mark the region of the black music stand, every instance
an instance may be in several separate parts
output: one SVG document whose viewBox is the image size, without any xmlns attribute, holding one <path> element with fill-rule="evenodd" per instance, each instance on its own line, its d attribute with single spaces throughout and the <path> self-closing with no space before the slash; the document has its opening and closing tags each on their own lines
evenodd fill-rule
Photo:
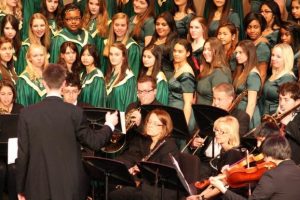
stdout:
<svg viewBox="0 0 300 200">
<path fill-rule="evenodd" d="M 204 138 L 208 136 L 212 137 L 213 147 L 214 145 L 214 136 L 213 129 L 214 123 L 218 118 L 229 115 L 230 114 L 226 111 L 222 109 L 213 106 L 198 104 L 194 104 L 196 105 L 192 105 L 192 107 L 194 114 L 196 122 L 200 130 L 199 137 L 200 135 L 203 139 Z M 210 141 L 211 140 L 206 140 L 204 145 L 208 145 Z M 212 155 L 214 155 L 214 148 L 212 148 Z"/>
<path fill-rule="evenodd" d="M 161 200 L 164 198 L 164 190 L 165 188 L 170 189 L 177 190 L 177 195 L 179 191 L 182 191 L 189 194 L 191 193 L 187 190 L 185 185 L 183 185 L 179 177 L 175 168 L 171 166 L 153 162 L 146 161 L 142 161 L 138 163 L 138 164 L 140 171 L 141 174 L 144 179 L 148 180 L 150 184 L 154 185 L 158 185 L 161 189 Z"/>
<path fill-rule="evenodd" d="M 134 178 L 130 175 L 128 170 L 124 163 L 119 161 L 100 157 L 85 156 L 87 157 L 83 157 L 83 162 L 87 172 L 92 179 L 97 180 L 103 181 L 104 178 L 105 186 L 105 200 L 108 200 L 108 186 L 109 182 L 112 183 L 119 185 L 134 186 L 135 186 Z"/>
<path fill-rule="evenodd" d="M 186 140 L 189 136 L 188 126 L 187 125 L 183 111 L 183 110 L 176 108 L 168 106 L 160 105 L 143 105 L 141 108 L 141 110 L 142 118 L 145 119 L 146 115 L 151 111 L 155 109 L 161 109 L 167 111 L 170 116 L 173 122 L 173 128 L 172 137 Z"/>
<path fill-rule="evenodd" d="M 0 115 L 0 155 L 7 156 L 7 149 L 8 139 L 17 137 L 17 129 L 18 119 L 19 115 L 15 114 L 9 114 L 7 115 Z"/>
</svg>

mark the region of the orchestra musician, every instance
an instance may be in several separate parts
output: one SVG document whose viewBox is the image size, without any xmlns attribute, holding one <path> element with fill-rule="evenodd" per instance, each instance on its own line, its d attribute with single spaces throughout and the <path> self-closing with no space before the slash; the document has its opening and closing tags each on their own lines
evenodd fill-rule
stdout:
<svg viewBox="0 0 300 200">
<path fill-rule="evenodd" d="M 262 151 L 265 156 L 265 161 L 270 161 L 276 164 L 278 166 L 264 173 L 255 189 L 254 190 L 252 195 L 248 199 L 254 200 L 255 199 L 285 200 L 292 200 L 299 199 L 300 195 L 299 185 L 300 183 L 300 169 L 291 158 L 291 151 L 289 143 L 286 138 L 280 135 L 269 137 L 265 140 L 262 147 Z M 231 191 L 225 187 L 223 182 L 218 179 L 214 177 L 210 177 L 210 183 L 224 194 L 223 197 L 228 200 L 240 200 L 247 199 Z M 201 195 L 193 199 L 205 199 Z"/>
<path fill-rule="evenodd" d="M 47 93 L 47 97 L 39 103 L 22 109 L 19 116 L 18 131 L 18 157 L 16 160 L 17 191 L 19 200 L 32 199 L 30 200 L 52 199 L 79 200 L 86 199 L 86 188 L 88 184 L 86 178 L 81 160 L 79 144 L 83 145 L 95 150 L 100 149 L 110 138 L 115 126 L 118 122 L 117 112 L 111 113 L 107 113 L 105 117 L 106 122 L 102 129 L 92 131 L 88 126 L 82 110 L 80 108 L 64 102 L 61 97 L 61 91 L 65 84 L 66 70 L 63 66 L 56 64 L 49 64 L 42 73 L 43 81 Z"/>
<path fill-rule="evenodd" d="M 170 137 L 173 128 L 173 124 L 170 116 L 166 111 L 159 109 L 154 109 L 146 116 L 143 135 L 141 134 L 134 137 L 128 149 L 121 155 L 116 159 L 125 163 L 129 170 L 130 174 L 135 175 L 139 173 L 139 169 L 137 165 L 138 162 L 143 160 L 148 161 L 155 162 L 168 165 L 172 165 L 172 162 L 169 156 L 169 152 L 174 156 L 178 151 L 178 149 L 174 139 Z M 156 190 L 145 181 L 147 180 L 143 180 L 139 187 L 125 187 L 116 190 L 110 193 L 109 196 L 111 200 L 137 200 L 160 199 L 160 190 Z M 165 195 L 163 199 L 174 199 L 176 192 L 172 192 L 166 189 L 165 190 Z M 149 156 L 149 154 L 155 150 L 153 149 L 157 149 L 148 160 L 142 159 Z M 156 147 L 162 144 L 158 149 Z M 165 143 L 161 143 L 165 140 Z"/>
<path fill-rule="evenodd" d="M 211 175 L 207 174 L 208 176 L 220 174 L 222 169 L 226 165 L 231 165 L 243 158 L 243 154 L 238 147 L 239 147 L 240 143 L 239 130 L 239 125 L 237 119 L 231 116 L 224 116 L 226 117 L 221 117 L 217 119 L 214 123 L 213 129 L 215 134 L 215 139 L 216 143 L 215 148 L 221 153 L 217 157 L 212 159 L 209 164 L 211 165 Z M 218 194 L 218 190 L 210 187 L 209 187 L 201 193 L 201 196 L 205 196 L 205 198 L 211 198 Z M 189 200 L 197 199 L 198 195 L 193 195 L 187 198 Z M 199 171 L 205 170 L 204 168 Z M 201 165 L 201 169 L 202 167 L 204 165 Z"/>
<path fill-rule="evenodd" d="M 280 120 L 281 126 L 284 130 L 285 136 L 289 142 L 292 152 L 291 158 L 296 164 L 300 164 L 300 130 L 299 126 L 300 122 L 300 116 L 299 112 L 300 102 L 300 87 L 299 83 L 293 82 L 289 82 L 281 85 L 279 89 L 279 104 L 277 117 L 286 112 L 291 111 L 289 115 Z"/>
</svg>

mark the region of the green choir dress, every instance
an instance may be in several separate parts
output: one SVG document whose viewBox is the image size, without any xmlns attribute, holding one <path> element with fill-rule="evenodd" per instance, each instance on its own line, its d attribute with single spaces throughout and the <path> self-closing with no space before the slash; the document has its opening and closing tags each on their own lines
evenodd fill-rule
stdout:
<svg viewBox="0 0 300 200">
<path fill-rule="evenodd" d="M 109 108 L 117 109 L 122 112 L 125 112 L 129 104 L 136 101 L 137 100 L 136 85 L 136 78 L 135 78 L 133 73 L 129 70 L 128 71 L 127 69 L 125 78 L 118 83 L 119 84 L 114 84 L 115 80 L 117 77 L 117 75 L 113 75 L 109 83 L 106 87 L 107 91 L 107 101 L 106 106 Z"/>
<path fill-rule="evenodd" d="M 93 71 L 88 74 L 85 71 L 80 75 L 81 79 L 82 88 L 80 93 L 79 100 L 81 102 L 89 104 L 95 107 L 106 107 L 106 91 L 104 77 L 102 73 L 99 69 L 95 68 Z"/>
<path fill-rule="evenodd" d="M 151 17 L 146 20 L 141 28 L 140 33 L 141 34 L 137 37 L 132 38 L 140 45 L 142 51 L 143 47 L 144 49 L 145 43 L 144 38 L 147 36 L 151 36 L 153 35 L 155 31 L 154 19 L 155 18 Z M 134 25 L 133 20 L 135 16 L 132 16 L 130 19 L 129 32 L 131 33 L 133 31 L 135 24 Z"/>
<path fill-rule="evenodd" d="M 238 95 L 240 94 L 245 90 L 252 91 L 256 91 L 258 94 L 256 95 L 258 95 L 261 88 L 261 81 L 260 77 L 258 73 L 254 71 L 255 72 L 250 72 L 245 83 L 241 85 L 240 84 L 236 90 L 236 94 Z M 259 108 L 257 103 L 254 111 L 253 116 L 250 122 L 249 126 L 249 130 L 250 130 L 258 126 L 261 122 L 261 118 Z M 247 96 L 245 96 L 240 102 L 237 107 L 238 109 L 246 111 L 248 100 Z M 258 96 L 257 97 L 257 101 L 258 103 Z"/>
<path fill-rule="evenodd" d="M 163 72 L 161 71 L 157 74 L 156 79 L 157 87 L 156 98 L 159 102 L 165 105 L 169 105 L 168 104 L 169 93 L 167 80 Z"/>
<path fill-rule="evenodd" d="M 28 38 L 29 22 L 32 15 L 40 10 L 40 6 L 41 2 L 40 0 L 22 0 L 23 19 L 24 23 L 23 25 L 23 29 L 21 33 L 21 39 L 24 40 L 27 38 Z"/>
<path fill-rule="evenodd" d="M 216 32 L 219 26 L 219 21 L 221 20 L 212 20 L 208 28 L 208 36 L 211 37 L 216 37 Z M 233 23 L 235 26 L 236 27 L 240 30 L 241 26 L 241 22 L 239 17 L 237 13 L 233 12 L 230 12 L 229 16 L 228 21 L 229 22 Z"/>
<path fill-rule="evenodd" d="M 48 19 L 49 29 L 50 27 L 51 33 L 51 38 L 52 38 L 58 34 L 59 30 L 59 28 L 55 19 Z"/>
<path fill-rule="evenodd" d="M 59 56 L 60 50 L 60 46 L 66 41 L 70 41 L 75 43 L 78 49 L 79 53 L 80 53 L 82 48 L 87 44 L 94 44 L 93 38 L 91 36 L 86 30 L 82 29 L 77 32 L 79 33 L 73 33 L 66 28 L 63 28 L 52 40 L 50 51 L 50 62 L 53 63 L 57 63 Z"/>
<path fill-rule="evenodd" d="M 251 0 L 251 11 L 257 13 L 261 12 L 260 11 L 260 8 L 261 4 L 266 0 Z"/>
<path fill-rule="evenodd" d="M 24 71 L 26 66 L 27 66 L 26 56 L 28 49 L 30 45 L 30 42 L 28 38 L 26 39 L 22 42 L 22 45 L 19 51 L 18 59 L 17 59 L 15 67 L 16 73 L 19 75 Z"/>
<path fill-rule="evenodd" d="M 83 14 L 85 12 L 86 2 L 86 0 L 73 0 L 73 4 L 74 2 L 77 6 L 78 4 L 78 6 L 82 12 Z"/>
<path fill-rule="evenodd" d="M 269 42 L 270 48 L 272 49 L 278 42 L 280 38 L 279 37 L 279 29 L 277 30 L 275 30 L 271 33 L 265 36 L 264 36 Z"/>
<path fill-rule="evenodd" d="M 155 0 L 155 12 L 156 16 L 157 16 L 162 13 L 166 11 L 171 11 L 173 9 L 174 3 L 172 0 Z"/>
<path fill-rule="evenodd" d="M 17 81 L 16 87 L 17 93 L 17 103 L 21 104 L 24 106 L 26 106 L 40 102 L 46 95 L 46 90 L 43 85 L 42 83 L 42 79 L 30 80 L 30 78 L 29 73 L 25 70 L 19 77 Z"/>
<path fill-rule="evenodd" d="M 286 74 L 275 80 L 271 81 L 268 79 L 265 83 L 263 89 L 262 95 L 260 99 L 260 109 L 262 117 L 265 114 L 269 114 L 271 115 L 275 113 L 278 107 L 279 101 L 279 95 L 278 90 L 280 85 L 287 82 L 293 82 L 297 80 L 293 74 Z"/>
<path fill-rule="evenodd" d="M 186 39 L 187 37 L 188 31 L 188 27 L 190 22 L 194 15 L 193 13 L 190 13 L 186 15 L 186 16 L 179 20 L 175 20 L 175 22 L 178 34 L 180 38 L 182 38 Z"/>
<path fill-rule="evenodd" d="M 271 55 L 271 51 L 269 45 L 267 43 L 261 42 L 256 45 L 256 49 L 257 59 L 259 63 L 262 62 L 264 62 L 269 63 Z"/>
<path fill-rule="evenodd" d="M 183 109 L 184 105 L 183 93 L 194 93 L 195 91 L 195 79 L 194 75 L 188 72 L 184 72 L 176 78 L 172 77 L 170 79 L 168 82 L 169 94 L 169 106 L 184 110 Z M 188 126 L 190 132 L 194 129 L 195 125 L 195 121 L 194 116 L 192 111 Z M 182 144 L 182 143 L 177 141 L 177 142 L 180 148 Z"/>
<path fill-rule="evenodd" d="M 141 49 L 137 42 L 131 38 L 130 37 L 127 41 L 126 46 L 128 57 L 128 64 L 130 67 L 130 68 L 134 74 L 134 75 L 137 79 L 139 73 L 141 62 Z M 100 61 L 101 71 L 104 73 L 102 74 L 106 74 L 107 69 L 109 61 L 109 58 L 105 56 L 103 56 L 103 52 L 108 39 L 100 40 L 100 38 L 96 40 L 96 46 L 98 51 L 100 55 L 99 57 Z"/>
<path fill-rule="evenodd" d="M 224 82 L 227 83 L 232 83 L 231 72 L 229 68 L 225 68 L 225 71 L 222 70 L 224 69 L 218 68 L 217 68 L 213 70 L 213 72 L 205 77 L 198 79 L 197 84 L 197 89 L 196 87 L 197 95 L 197 104 L 212 105 L 213 96 L 212 89 L 217 85 Z"/>
</svg>

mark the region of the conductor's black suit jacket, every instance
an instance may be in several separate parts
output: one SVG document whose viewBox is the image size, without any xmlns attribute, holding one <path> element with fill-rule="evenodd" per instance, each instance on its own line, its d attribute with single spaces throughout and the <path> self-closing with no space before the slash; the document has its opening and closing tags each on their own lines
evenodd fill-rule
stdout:
<svg viewBox="0 0 300 200">
<path fill-rule="evenodd" d="M 47 97 L 41 102 L 23 109 L 19 116 L 18 133 L 18 157 L 16 161 L 17 167 L 17 193 L 24 193 L 27 199 L 34 200 L 42 200 L 46 199 L 57 200 L 78 200 L 85 199 L 85 189 L 87 185 L 80 154 L 80 144 L 84 146 L 88 146 L 93 149 L 99 149 L 110 137 L 112 132 L 109 126 L 104 126 L 101 130 L 94 132 L 88 128 L 82 109 L 70 104 L 63 102 L 61 98 L 53 96 Z"/>
</svg>

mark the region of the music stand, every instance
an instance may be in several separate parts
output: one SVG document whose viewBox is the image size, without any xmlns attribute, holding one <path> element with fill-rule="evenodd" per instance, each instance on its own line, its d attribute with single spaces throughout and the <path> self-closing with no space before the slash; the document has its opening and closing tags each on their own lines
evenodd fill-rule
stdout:
<svg viewBox="0 0 300 200">
<path fill-rule="evenodd" d="M 15 114 L 9 114 L 5 115 L 0 115 L 0 155 L 4 155 L 7 156 L 7 149 L 8 139 L 17 137 L 17 129 L 18 119 L 19 115 Z"/>
<path fill-rule="evenodd" d="M 190 193 L 182 183 L 179 178 L 177 172 L 175 168 L 171 166 L 153 162 L 146 161 L 142 161 L 138 163 L 138 164 L 142 177 L 149 181 L 149 183 L 153 185 L 157 185 L 161 187 L 161 200 L 163 199 L 164 195 L 164 190 L 165 188 L 180 191 L 186 192 L 186 193 L 190 194 Z"/>
<path fill-rule="evenodd" d="M 105 199 L 108 200 L 108 182 L 113 183 L 118 185 L 135 186 L 135 183 L 133 179 L 132 175 L 130 175 L 128 170 L 124 163 L 116 160 L 99 157 L 85 156 L 87 157 L 83 157 L 83 162 L 87 172 L 92 179 L 97 180 L 103 180 L 103 176 L 104 177 L 105 185 Z"/>
<path fill-rule="evenodd" d="M 172 137 L 186 140 L 189 136 L 188 126 L 187 125 L 183 111 L 183 110 L 176 108 L 168 106 L 160 105 L 143 105 L 141 108 L 142 119 L 145 119 L 146 115 L 151 111 L 155 109 L 161 109 L 167 111 L 170 116 L 173 122 L 173 128 Z"/>
</svg>

